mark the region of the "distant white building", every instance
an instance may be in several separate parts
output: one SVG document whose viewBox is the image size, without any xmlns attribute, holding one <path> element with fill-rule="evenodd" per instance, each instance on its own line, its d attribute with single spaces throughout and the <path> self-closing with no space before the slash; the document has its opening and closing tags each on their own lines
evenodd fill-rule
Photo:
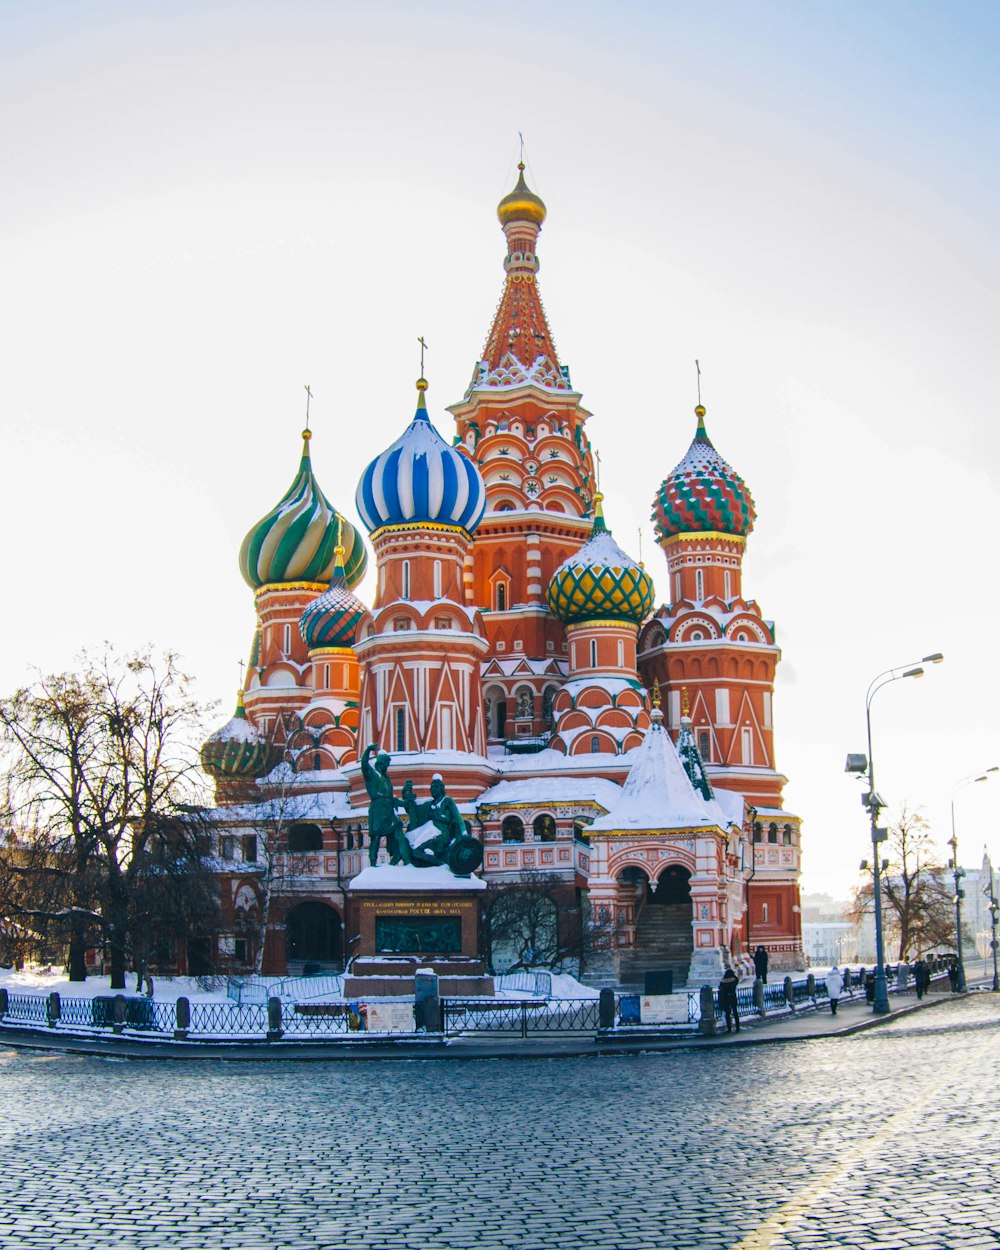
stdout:
<svg viewBox="0 0 1000 1250">
<path fill-rule="evenodd" d="M 855 926 L 847 921 L 834 921 L 830 922 L 803 922 L 803 946 L 807 962 L 811 966 L 817 966 L 857 962 L 857 931 Z"/>
</svg>

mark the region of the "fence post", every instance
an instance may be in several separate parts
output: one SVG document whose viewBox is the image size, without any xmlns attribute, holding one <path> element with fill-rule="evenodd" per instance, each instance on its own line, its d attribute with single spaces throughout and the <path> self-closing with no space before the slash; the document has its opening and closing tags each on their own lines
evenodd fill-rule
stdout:
<svg viewBox="0 0 1000 1250">
<path fill-rule="evenodd" d="M 754 1008 L 758 1015 L 762 1018 L 766 1016 L 766 1011 L 764 995 L 764 984 L 762 978 L 757 978 L 754 983 L 753 988 L 753 1002 Z"/>
<path fill-rule="evenodd" d="M 698 1030 L 701 1035 L 714 1035 L 716 1031 L 715 1006 L 715 997 L 712 987 L 706 984 L 702 986 L 699 993 L 700 1015 Z"/>
<path fill-rule="evenodd" d="M 785 1000 L 793 1014 L 796 1009 L 794 999 L 794 988 L 792 979 L 790 975 L 786 975 L 783 981 L 783 987 Z"/>
<path fill-rule="evenodd" d="M 175 1009 L 175 1025 L 174 1036 L 175 1040 L 186 1040 L 190 1026 L 191 1011 L 189 998 L 181 996 L 176 1000 Z"/>
<path fill-rule="evenodd" d="M 126 997 L 122 994 L 117 994 L 113 1000 L 113 1030 L 115 1034 L 121 1034 L 125 1025 L 127 1005 Z"/>
<path fill-rule="evenodd" d="M 806 979 L 806 992 L 808 996 L 815 1004 L 817 1000 L 815 974 L 809 973 Z"/>
<path fill-rule="evenodd" d="M 415 1025 L 417 1030 L 429 1033 L 442 1031 L 442 1015 L 438 976 L 430 969 L 418 969 L 415 975 Z"/>
<path fill-rule="evenodd" d="M 282 1019 L 282 1006 L 281 999 L 275 996 L 270 996 L 267 1001 L 268 1028 L 266 1037 L 269 1042 L 279 1040 L 283 1036 Z"/>
<path fill-rule="evenodd" d="M 521 1017 L 520 1024 L 520 1035 L 522 1039 L 527 1039 L 527 1005 L 523 1000 L 520 1005 L 520 1013 Z"/>
<path fill-rule="evenodd" d="M 612 988 L 601 988 L 599 995 L 599 1029 L 604 1030 L 613 1029 L 615 1022 L 615 994 Z"/>
<path fill-rule="evenodd" d="M 48 995 L 47 1006 L 47 1020 L 50 1027 L 56 1027 L 61 1017 L 61 1002 L 59 992 L 53 991 Z"/>
<path fill-rule="evenodd" d="M 0 1018 L 5 1017 L 9 1011 L 9 993 L 7 988 L 5 987 L 0 988 Z"/>
</svg>

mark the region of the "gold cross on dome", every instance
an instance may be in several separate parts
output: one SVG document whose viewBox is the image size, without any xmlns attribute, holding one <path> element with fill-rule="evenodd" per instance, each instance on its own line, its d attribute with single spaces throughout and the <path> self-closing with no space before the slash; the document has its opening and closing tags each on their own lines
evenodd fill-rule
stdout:
<svg viewBox="0 0 1000 1250">
<path fill-rule="evenodd" d="M 422 379 L 424 376 L 424 369 L 425 351 L 429 349 L 427 344 L 426 344 L 424 336 L 419 336 L 418 341 L 420 345 L 421 352 L 420 367 L 420 375 Z"/>
<path fill-rule="evenodd" d="M 313 397 L 310 384 L 306 384 L 304 389 L 305 389 L 307 397 L 305 422 L 305 426 L 307 430 L 309 429 L 310 409 L 311 398 Z"/>
</svg>

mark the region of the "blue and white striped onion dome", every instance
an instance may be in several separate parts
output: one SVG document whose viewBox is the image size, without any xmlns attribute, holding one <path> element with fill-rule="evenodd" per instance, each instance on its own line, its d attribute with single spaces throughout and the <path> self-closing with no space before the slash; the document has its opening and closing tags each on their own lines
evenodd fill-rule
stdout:
<svg viewBox="0 0 1000 1250">
<path fill-rule="evenodd" d="M 355 642 L 358 623 L 367 610 L 365 606 L 352 592 L 347 583 L 344 565 L 344 547 L 337 545 L 334 571 L 329 588 L 307 605 L 300 618 L 299 629 L 303 640 L 310 651 L 320 648 L 351 647 Z"/>
<path fill-rule="evenodd" d="M 357 509 L 370 534 L 386 526 L 428 523 L 460 527 L 471 533 L 481 520 L 486 506 L 485 485 L 477 466 L 458 450 L 447 443 L 429 421 L 424 398 L 427 382 L 422 378 L 417 381 L 418 403 L 414 419 L 401 436 L 365 469 L 358 486 L 356 498 Z"/>
</svg>

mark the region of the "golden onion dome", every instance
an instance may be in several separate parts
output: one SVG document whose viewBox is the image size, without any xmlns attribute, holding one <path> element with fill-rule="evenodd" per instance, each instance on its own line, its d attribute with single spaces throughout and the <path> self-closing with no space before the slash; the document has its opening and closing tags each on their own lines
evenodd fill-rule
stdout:
<svg viewBox="0 0 1000 1250">
<path fill-rule="evenodd" d="M 519 174 L 518 182 L 513 190 L 501 199 L 497 208 L 498 218 L 502 227 L 514 221 L 527 221 L 541 227 L 547 215 L 546 206 L 540 197 L 528 188 L 524 176 L 525 165 L 521 161 L 518 166 Z"/>
</svg>

